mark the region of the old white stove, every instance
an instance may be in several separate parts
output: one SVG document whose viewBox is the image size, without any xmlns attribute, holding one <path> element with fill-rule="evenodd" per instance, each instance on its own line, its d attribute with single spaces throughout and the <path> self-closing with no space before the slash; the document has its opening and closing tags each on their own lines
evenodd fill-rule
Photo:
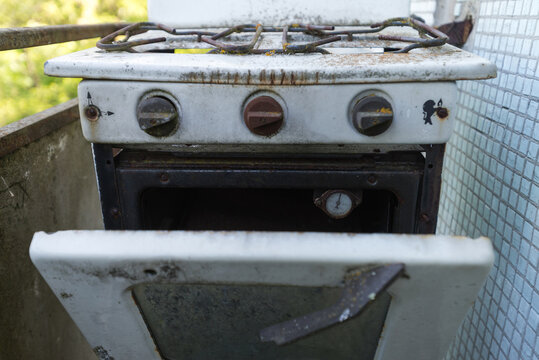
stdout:
<svg viewBox="0 0 539 360">
<path fill-rule="evenodd" d="M 226 4 L 212 0 L 193 3 L 149 0 L 150 23 L 133 24 L 98 41 L 97 47 L 47 61 L 45 72 L 54 76 L 83 77 L 79 91 L 82 131 L 93 147 L 105 229 L 138 231 L 36 233 L 30 252 L 33 261 L 101 359 L 247 359 L 433 359 L 442 358 L 464 314 L 475 297 L 494 259 L 489 240 L 423 235 L 435 233 L 444 145 L 453 130 L 457 80 L 495 77 L 496 67 L 482 58 L 445 44 L 445 35 L 413 18 L 393 18 L 407 13 L 409 3 L 380 0 L 375 8 L 369 1 L 333 1 L 330 6 L 320 1 L 233 1 Z"/>
</svg>

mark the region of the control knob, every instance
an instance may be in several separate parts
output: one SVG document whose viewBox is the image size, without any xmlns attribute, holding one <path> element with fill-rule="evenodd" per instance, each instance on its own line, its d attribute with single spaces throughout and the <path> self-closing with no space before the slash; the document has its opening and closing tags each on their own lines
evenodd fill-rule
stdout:
<svg viewBox="0 0 539 360">
<path fill-rule="evenodd" d="M 284 118 L 284 112 L 280 103 L 271 96 L 263 95 L 252 98 L 245 106 L 243 115 L 245 124 L 251 132 L 257 135 L 270 137 L 278 133 L 283 124 Z"/>
<path fill-rule="evenodd" d="M 165 137 L 171 135 L 177 129 L 179 122 L 179 116 L 178 111 L 174 103 L 166 97 L 157 95 L 151 95 L 142 98 L 137 107 L 137 112 L 136 114 L 139 125 L 141 129 L 150 135 L 156 137 Z"/>
<path fill-rule="evenodd" d="M 377 95 L 370 95 L 362 98 L 354 105 L 351 113 L 353 126 L 362 134 L 369 136 L 374 136 L 379 135 L 386 131 L 390 126 L 393 120 L 393 110 L 391 104 L 384 97 Z"/>
</svg>

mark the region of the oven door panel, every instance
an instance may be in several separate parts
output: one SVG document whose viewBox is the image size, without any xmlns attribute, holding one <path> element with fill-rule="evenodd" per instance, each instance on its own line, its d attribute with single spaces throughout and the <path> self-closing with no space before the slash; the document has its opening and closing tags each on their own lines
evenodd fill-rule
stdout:
<svg viewBox="0 0 539 360">
<path fill-rule="evenodd" d="M 464 315 L 475 298 L 491 267 L 494 257 L 490 241 L 486 238 L 472 239 L 459 237 L 418 235 L 228 231 L 64 231 L 51 234 L 36 233 L 30 248 L 31 259 L 97 353 L 104 358 L 129 359 L 192 358 L 223 358 L 222 354 L 239 358 L 298 358 L 298 353 L 313 358 L 313 354 L 306 353 L 313 343 L 318 344 L 315 355 L 322 359 L 339 353 L 343 359 L 357 356 L 356 343 L 371 347 L 375 359 L 437 359 L 443 357 Z M 357 317 L 339 319 L 339 323 L 285 345 L 259 341 L 260 331 L 273 325 L 321 310 L 335 303 L 350 273 L 389 264 L 404 264 L 404 273 L 384 291 Z M 241 352 L 231 353 L 226 349 L 236 349 Z"/>
</svg>

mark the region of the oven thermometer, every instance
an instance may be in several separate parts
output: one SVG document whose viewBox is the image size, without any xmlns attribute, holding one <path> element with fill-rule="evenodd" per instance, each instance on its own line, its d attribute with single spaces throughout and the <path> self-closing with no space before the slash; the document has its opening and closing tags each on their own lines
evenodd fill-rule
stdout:
<svg viewBox="0 0 539 360">
<path fill-rule="evenodd" d="M 322 209 L 327 215 L 335 219 L 340 219 L 348 216 L 361 202 L 361 197 L 349 191 L 343 190 L 328 190 L 314 200 L 315 205 Z"/>
</svg>

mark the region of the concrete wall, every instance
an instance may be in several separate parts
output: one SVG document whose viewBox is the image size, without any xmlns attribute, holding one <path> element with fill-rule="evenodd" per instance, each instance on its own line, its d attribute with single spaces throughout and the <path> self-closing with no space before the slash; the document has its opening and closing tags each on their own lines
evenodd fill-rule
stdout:
<svg viewBox="0 0 539 360">
<path fill-rule="evenodd" d="M 66 229 L 93 229 L 102 228 L 99 203 L 91 155 L 90 145 L 83 139 L 78 121 L 74 121 L 0 158 L 0 360 L 27 359 L 92 359 L 96 358 L 86 341 L 44 281 L 35 269 L 28 256 L 28 247 L 35 231 L 54 231 Z M 3 134 L 10 132 L 4 127 Z"/>
</svg>

